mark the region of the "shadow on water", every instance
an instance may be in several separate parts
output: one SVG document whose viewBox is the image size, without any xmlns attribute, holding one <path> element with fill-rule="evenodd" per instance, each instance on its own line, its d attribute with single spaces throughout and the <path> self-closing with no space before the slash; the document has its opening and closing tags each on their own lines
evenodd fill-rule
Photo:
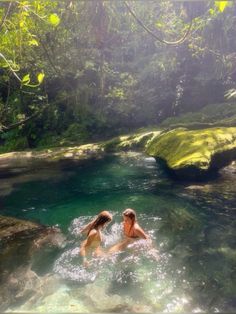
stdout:
<svg viewBox="0 0 236 314">
<path fill-rule="evenodd" d="M 35 255 L 30 271 L 40 276 L 41 292 L 35 290 L 35 295 L 21 300 L 20 305 L 13 307 L 9 306 L 10 310 L 55 311 L 94 312 L 152 312 L 235 311 L 236 279 L 236 239 L 235 235 L 236 225 L 236 188 L 233 183 L 236 176 L 235 169 L 229 167 L 223 170 L 221 175 L 208 182 L 178 182 L 171 180 L 160 165 L 156 164 L 155 160 L 136 153 L 111 156 L 82 168 L 73 166 L 53 169 L 46 171 L 35 170 L 30 174 L 19 176 L 17 181 L 9 181 L 9 193 L 1 194 L 0 199 L 1 213 L 7 215 L 39 221 L 45 224 L 58 225 L 66 235 L 68 241 L 66 247 L 53 252 L 47 246 Z M 149 233 L 155 249 L 146 246 L 142 242 L 130 247 L 126 252 L 100 259 L 94 259 L 89 269 L 83 268 L 79 255 L 79 247 L 82 240 L 78 233 L 79 229 L 102 209 L 109 209 L 114 214 L 114 222 L 105 230 L 104 244 L 107 248 L 121 239 L 122 235 L 120 213 L 127 207 L 136 208 L 140 225 Z M 35 281 L 36 288 L 39 283 L 32 273 L 28 273 Z"/>
</svg>

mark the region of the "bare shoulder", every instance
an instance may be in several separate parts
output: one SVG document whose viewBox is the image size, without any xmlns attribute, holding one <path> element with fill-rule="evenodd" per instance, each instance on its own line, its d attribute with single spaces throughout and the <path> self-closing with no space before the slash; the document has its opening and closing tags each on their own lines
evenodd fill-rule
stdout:
<svg viewBox="0 0 236 314">
<path fill-rule="evenodd" d="M 137 222 L 134 226 L 135 232 L 139 237 L 146 239 L 148 239 L 148 236 L 145 232 L 138 224 Z"/>
<path fill-rule="evenodd" d="M 99 232 L 95 229 L 92 229 L 89 233 L 88 237 L 91 238 L 96 237 L 96 236 L 98 233 Z"/>
</svg>

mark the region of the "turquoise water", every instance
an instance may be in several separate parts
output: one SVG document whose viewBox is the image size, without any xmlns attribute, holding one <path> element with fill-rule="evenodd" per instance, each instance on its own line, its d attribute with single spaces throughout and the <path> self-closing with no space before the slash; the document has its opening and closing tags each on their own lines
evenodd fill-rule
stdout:
<svg viewBox="0 0 236 314">
<path fill-rule="evenodd" d="M 192 183 L 174 182 L 154 160 L 143 155 L 134 153 L 126 153 L 90 163 L 85 166 L 47 167 L 14 177 L 1 179 L 0 198 L 1 214 L 33 220 L 49 225 L 58 225 L 70 241 L 53 259 L 52 265 L 47 271 L 52 275 L 59 276 L 59 280 L 50 296 L 46 293 L 32 305 L 26 303 L 10 310 L 27 310 L 39 312 L 61 311 L 68 312 L 122 312 L 126 311 L 137 312 L 162 312 L 235 311 L 236 307 L 236 193 L 234 168 L 229 168 L 223 171 L 221 176 L 210 182 L 200 183 Z M 139 223 L 153 240 L 153 248 L 141 241 L 136 243 L 123 253 L 93 261 L 89 269 L 84 269 L 78 257 L 79 245 L 82 239 L 77 233 L 78 229 L 100 211 L 106 209 L 113 213 L 114 219 L 105 232 L 105 246 L 108 247 L 120 240 L 122 236 L 121 223 L 121 212 L 126 208 L 133 208 L 137 211 Z M 41 268 L 39 275 L 43 273 Z"/>
</svg>

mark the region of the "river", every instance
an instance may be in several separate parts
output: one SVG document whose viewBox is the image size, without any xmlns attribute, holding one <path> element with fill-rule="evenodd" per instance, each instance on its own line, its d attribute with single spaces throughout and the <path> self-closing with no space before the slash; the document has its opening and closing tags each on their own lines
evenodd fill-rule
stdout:
<svg viewBox="0 0 236 314">
<path fill-rule="evenodd" d="M 54 254 L 44 254 L 44 261 L 32 263 L 32 270 L 42 277 L 49 274 L 59 278 L 50 293 L 41 293 L 33 304 L 26 300 L 13 307 L 9 306 L 9 311 L 54 312 L 152 312 L 201 312 L 206 311 L 217 312 L 222 311 L 235 312 L 236 308 L 236 174 L 234 166 L 223 169 L 221 175 L 208 182 L 177 182 L 168 177 L 163 168 L 153 159 L 142 154 L 129 152 L 111 156 L 81 166 L 73 164 L 62 167 L 58 166 L 47 168 L 36 169 L 14 176 L 1 178 L 0 198 L 1 214 L 31 220 L 45 224 L 59 226 L 68 239 L 67 244 Z M 148 247 L 141 241 L 137 242 L 125 252 L 95 260 L 89 268 L 84 269 L 78 256 L 78 252 L 82 237 L 77 233 L 80 228 L 102 210 L 109 210 L 113 215 L 113 219 L 104 232 L 104 246 L 108 247 L 120 240 L 122 236 L 121 221 L 124 208 L 132 208 L 136 210 L 139 223 L 152 239 L 153 247 Z"/>
</svg>

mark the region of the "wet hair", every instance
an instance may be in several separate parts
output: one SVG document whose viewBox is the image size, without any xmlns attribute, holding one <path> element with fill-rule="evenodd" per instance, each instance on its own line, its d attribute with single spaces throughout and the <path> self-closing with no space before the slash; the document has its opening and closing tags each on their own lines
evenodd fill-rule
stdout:
<svg viewBox="0 0 236 314">
<path fill-rule="evenodd" d="M 111 221 L 112 220 L 111 216 L 108 211 L 102 211 L 92 223 L 88 231 L 87 236 L 92 231 L 90 230 L 96 229 L 100 226 L 104 225 L 106 223 Z"/>
<path fill-rule="evenodd" d="M 130 232 L 133 227 L 137 219 L 136 214 L 136 212 L 132 209 L 129 208 L 127 209 L 123 212 L 123 215 L 130 218 L 132 222 L 130 228 Z"/>
<path fill-rule="evenodd" d="M 129 217 L 133 222 L 133 223 L 135 222 L 137 218 L 136 216 L 136 212 L 132 209 L 129 208 L 127 209 L 123 212 L 123 215 Z"/>
</svg>

